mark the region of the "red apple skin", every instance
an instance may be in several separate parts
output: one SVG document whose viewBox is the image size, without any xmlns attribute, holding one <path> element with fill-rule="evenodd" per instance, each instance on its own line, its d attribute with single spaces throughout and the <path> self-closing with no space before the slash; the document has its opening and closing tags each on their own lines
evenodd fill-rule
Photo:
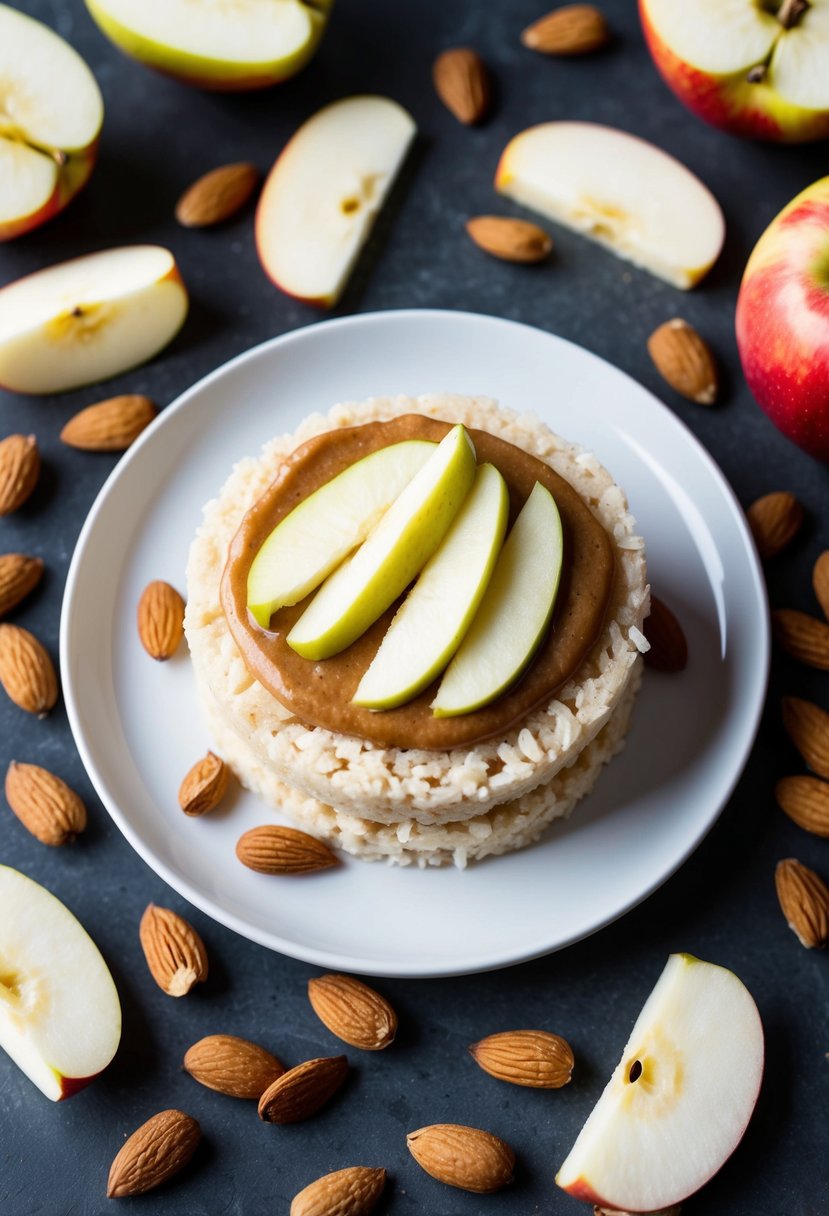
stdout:
<svg viewBox="0 0 829 1216">
<path fill-rule="evenodd" d="M 91 176 L 97 159 L 99 140 L 97 140 L 80 154 L 71 154 L 67 165 L 59 175 L 52 195 L 38 211 L 6 223 L 0 223 L 0 243 L 14 239 L 36 229 L 44 223 L 60 214 L 86 184 Z"/>
<path fill-rule="evenodd" d="M 88 1077 L 78 1078 L 73 1078 L 61 1077 L 61 1093 L 58 1101 L 63 1101 L 72 1097 L 84 1089 L 101 1075 L 99 1072 Z"/>
</svg>

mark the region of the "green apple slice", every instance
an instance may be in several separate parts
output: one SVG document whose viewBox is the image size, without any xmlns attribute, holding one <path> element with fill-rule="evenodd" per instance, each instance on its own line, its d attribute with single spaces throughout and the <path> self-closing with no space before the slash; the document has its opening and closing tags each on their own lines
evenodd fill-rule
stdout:
<svg viewBox="0 0 829 1216">
<path fill-rule="evenodd" d="M 507 526 L 509 503 L 508 489 L 502 475 L 489 463 L 478 468 L 474 484 L 444 539 L 422 571 L 414 587 L 398 611 L 373 660 L 362 679 L 353 700 L 356 704 L 375 710 L 389 709 L 411 700 L 442 672 L 459 646 L 474 617 L 493 572 Z"/>
<path fill-rule="evenodd" d="M 418 574 L 442 540 L 469 491 L 476 472 L 475 448 L 463 425 L 457 425 L 448 434 L 382 518 L 362 546 L 327 579 L 288 635 L 288 644 L 303 657 L 317 661 L 341 652 L 361 635 L 388 608 Z"/>
<path fill-rule="evenodd" d="M 408 440 L 379 449 L 353 464 L 313 493 L 285 517 L 270 534 L 258 552 L 249 571 L 247 587 L 247 608 L 261 627 L 267 628 L 273 613 L 282 607 L 295 604 L 313 591 L 366 538 L 392 504 L 435 451 L 438 445 L 430 441 Z"/>
<path fill-rule="evenodd" d="M 563 558 L 563 540 L 560 516 L 552 494 L 537 481 L 505 542 L 477 614 L 442 681 L 432 707 L 435 717 L 448 717 L 469 713 L 495 700 L 521 675 L 541 642 L 551 617 L 559 585 Z"/>
</svg>

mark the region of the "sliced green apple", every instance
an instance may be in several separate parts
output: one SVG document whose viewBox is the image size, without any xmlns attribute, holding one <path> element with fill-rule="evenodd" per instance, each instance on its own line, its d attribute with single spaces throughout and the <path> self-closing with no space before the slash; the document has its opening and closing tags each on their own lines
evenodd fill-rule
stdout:
<svg viewBox="0 0 829 1216">
<path fill-rule="evenodd" d="M 272 614 L 281 607 L 296 604 L 318 586 L 366 538 L 392 504 L 437 448 L 436 443 L 410 439 L 379 449 L 351 465 L 304 500 L 280 522 L 267 538 L 251 565 L 247 586 L 249 611 L 263 628 L 267 628 Z"/>
<path fill-rule="evenodd" d="M 474 617 L 492 575 L 507 526 L 509 503 L 508 487 L 500 473 L 488 463 L 477 470 L 475 482 L 440 546 L 430 559 L 391 624 L 353 699 L 356 704 L 375 710 L 389 709 L 411 700 L 442 672 L 459 646 Z"/>
<path fill-rule="evenodd" d="M 471 712 L 495 700 L 522 674 L 542 640 L 551 618 L 558 590 L 563 560 L 563 540 L 561 520 L 553 496 L 541 483 L 537 482 L 517 518 L 502 549 L 479 609 L 460 647 L 448 668 L 431 706 L 436 717 L 449 717 Z"/>
<path fill-rule="evenodd" d="M 358 638 L 391 605 L 417 575 L 439 545 L 472 486 L 476 468 L 475 448 L 465 428 L 460 424 L 447 433 L 428 460 L 396 500 L 361 547 L 328 578 L 290 632 L 286 641 L 302 657 L 318 661 L 338 653 Z"/>
</svg>

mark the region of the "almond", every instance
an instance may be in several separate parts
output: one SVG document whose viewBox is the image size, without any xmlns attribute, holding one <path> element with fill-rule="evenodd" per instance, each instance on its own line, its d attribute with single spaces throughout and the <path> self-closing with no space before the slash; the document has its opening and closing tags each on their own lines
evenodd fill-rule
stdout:
<svg viewBox="0 0 829 1216">
<path fill-rule="evenodd" d="M 775 796 L 779 805 L 786 815 L 802 828 L 818 836 L 829 837 L 829 783 L 815 777 L 798 775 L 780 779 L 775 788 Z"/>
<path fill-rule="evenodd" d="M 784 727 L 793 743 L 809 767 L 821 776 L 829 779 L 829 713 L 809 702 L 795 697 L 783 697 L 782 702 L 782 714 Z"/>
<path fill-rule="evenodd" d="M 484 119 L 489 107 L 490 91 L 488 71 L 483 61 L 475 51 L 468 48 L 454 48 L 440 54 L 433 65 L 433 82 L 438 95 L 444 104 L 459 121 L 467 125 L 472 125 Z"/>
<path fill-rule="evenodd" d="M 87 822 L 86 808 L 78 795 L 58 777 L 40 766 L 11 761 L 5 779 L 5 794 L 9 806 L 27 830 L 45 845 L 58 846 L 73 841 L 77 835 L 85 829 Z"/>
<path fill-rule="evenodd" d="M 677 672 L 686 668 L 688 657 L 687 642 L 681 626 L 676 617 L 663 601 L 652 595 L 651 599 L 650 614 L 644 623 L 643 632 L 650 646 L 644 657 L 646 665 L 656 670 L 667 672 Z"/>
<path fill-rule="evenodd" d="M 346 975 L 330 974 L 308 980 L 308 994 L 313 1010 L 331 1033 L 350 1045 L 363 1050 L 372 1051 L 384 1049 L 393 1042 L 398 1026 L 397 1015 L 387 1000 L 364 983 Z"/>
<path fill-rule="evenodd" d="M 40 582 L 44 567 L 43 560 L 20 554 L 13 553 L 0 555 L 0 617 L 4 616 L 20 603 Z"/>
<path fill-rule="evenodd" d="M 148 397 L 140 395 L 121 395 L 87 407 L 72 417 L 61 430 L 60 438 L 66 444 L 74 448 L 90 451 L 122 451 L 129 447 L 156 416 L 157 412 L 156 406 Z"/>
<path fill-rule="evenodd" d="M 184 813 L 191 816 L 200 816 L 213 810 L 221 801 L 227 789 L 229 778 L 229 770 L 221 758 L 209 750 L 205 757 L 196 762 L 182 781 L 178 795 L 179 804 Z"/>
<path fill-rule="evenodd" d="M 238 212 L 248 202 L 259 181 L 259 172 L 253 164 L 246 162 L 239 162 L 218 167 L 198 178 L 183 194 L 176 205 L 175 214 L 179 223 L 186 227 L 206 227 L 226 221 Z"/>
<path fill-rule="evenodd" d="M 193 927 L 179 915 L 169 909 L 150 904 L 144 912 L 140 925 L 140 940 L 149 969 L 158 986 L 171 997 L 185 996 L 195 984 L 206 980 L 208 973 L 208 958 L 202 939 Z"/>
<path fill-rule="evenodd" d="M 182 639 L 185 604 L 181 596 L 170 584 L 160 580 L 156 580 L 147 585 L 139 601 L 137 615 L 139 637 L 147 653 L 157 661 L 166 661 L 174 654 Z"/>
<path fill-rule="evenodd" d="M 829 938 L 829 889 L 821 878 L 813 871 L 793 858 L 779 862 L 776 868 L 775 883 L 779 903 L 789 926 L 805 948 L 823 948 Z"/>
<path fill-rule="evenodd" d="M 290 1206 L 290 1216 L 367 1216 L 375 1207 L 385 1186 L 386 1172 L 383 1168 L 351 1167 L 330 1173 L 314 1181 L 295 1196 Z"/>
<path fill-rule="evenodd" d="M 40 458 L 35 435 L 12 434 L 0 442 L 0 516 L 14 512 L 28 499 L 36 486 L 40 470 Z"/>
<path fill-rule="evenodd" d="M 323 842 L 301 830 L 275 825 L 268 825 L 248 830 L 242 835 L 236 845 L 237 858 L 247 867 L 261 873 L 277 875 L 303 874 L 329 868 L 338 865 L 337 858 Z"/>
<path fill-rule="evenodd" d="M 466 224 L 467 233 L 479 248 L 491 255 L 503 260 L 520 263 L 535 263 L 547 258 L 553 246 L 552 240 L 544 230 L 534 223 L 513 218 L 491 215 L 484 215 L 469 219 Z"/>
<path fill-rule="evenodd" d="M 772 613 L 772 625 L 774 637 L 779 644 L 790 656 L 803 663 L 821 670 L 829 670 L 829 624 L 796 610 L 778 610 Z"/>
<path fill-rule="evenodd" d="M 310 1117 L 331 1099 L 343 1083 L 348 1072 L 348 1064 L 345 1056 L 311 1059 L 287 1071 L 267 1088 L 259 1099 L 258 1114 L 263 1121 L 280 1124 L 294 1123 Z"/>
<path fill-rule="evenodd" d="M 43 646 L 31 633 L 19 626 L 6 623 L 0 625 L 0 683 L 12 701 L 25 711 L 43 717 L 55 705 L 58 694 L 57 676 L 51 658 Z"/>
<path fill-rule="evenodd" d="M 610 40 L 610 32 L 603 14 L 595 6 L 584 4 L 572 4 L 552 11 L 526 28 L 521 35 L 522 45 L 543 54 L 568 56 L 590 53 L 606 46 Z"/>
<path fill-rule="evenodd" d="M 829 620 L 829 549 L 820 555 L 815 563 L 813 570 L 813 589 L 824 616 Z"/>
<path fill-rule="evenodd" d="M 653 332 L 648 340 L 647 347 L 652 360 L 660 374 L 674 390 L 686 398 L 699 404 L 710 405 L 715 402 L 718 390 L 718 374 L 712 353 L 707 344 L 692 326 L 680 318 L 675 318 L 664 323 Z"/>
<path fill-rule="evenodd" d="M 144 1193 L 160 1185 L 184 1168 L 193 1155 L 201 1138 L 201 1128 L 196 1120 L 180 1110 L 166 1110 L 150 1118 L 129 1137 L 116 1156 L 110 1168 L 107 1190 L 107 1198 L 117 1198 Z"/>
<path fill-rule="evenodd" d="M 573 1052 L 566 1040 L 550 1032 L 531 1030 L 521 1030 L 493 1034 L 470 1046 L 469 1050 L 474 1060 L 485 1072 L 498 1079 L 525 1087 L 552 1089 L 566 1085 L 571 1079 L 574 1062 Z"/>
<path fill-rule="evenodd" d="M 183 1062 L 184 1069 L 197 1081 L 208 1088 L 233 1097 L 258 1100 L 264 1091 L 285 1072 L 285 1068 L 277 1058 L 257 1044 L 232 1035 L 218 1034 L 204 1037 L 188 1049 Z"/>
<path fill-rule="evenodd" d="M 804 516 L 803 508 L 793 494 L 783 491 L 766 494 L 755 501 L 748 509 L 746 513 L 759 555 L 763 559 L 773 557 L 784 549 L 795 537 L 803 524 Z"/>
<path fill-rule="evenodd" d="M 407 1145 L 416 1162 L 432 1177 L 453 1187 L 477 1193 L 492 1193 L 512 1181 L 515 1161 L 514 1153 L 506 1143 L 489 1132 L 465 1126 L 449 1124 L 437 1124 L 414 1131 L 407 1136 Z"/>
</svg>

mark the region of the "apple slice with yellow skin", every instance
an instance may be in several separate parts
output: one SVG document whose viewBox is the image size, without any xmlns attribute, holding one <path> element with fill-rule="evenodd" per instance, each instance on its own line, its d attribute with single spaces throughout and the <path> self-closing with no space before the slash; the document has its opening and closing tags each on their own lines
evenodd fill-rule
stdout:
<svg viewBox="0 0 829 1216">
<path fill-rule="evenodd" d="M 459 424 L 449 431 L 417 474 L 405 488 L 361 547 L 326 580 L 287 637 L 288 644 L 305 659 L 322 660 L 340 652 L 357 639 L 404 591 L 439 546 L 472 486 L 476 469 L 475 447 L 465 428 Z"/>
<path fill-rule="evenodd" d="M 437 445 L 430 441 L 408 440 L 379 449 L 351 465 L 304 500 L 276 526 L 257 553 L 249 571 L 247 587 L 247 606 L 257 623 L 266 630 L 272 616 L 279 608 L 295 604 L 309 594 L 366 538 L 395 500 L 436 449 Z"/>
<path fill-rule="evenodd" d="M 684 954 L 672 955 L 638 1019 L 617 1068 L 556 1177 L 558 1185 L 576 1197 L 608 1209 L 651 1212 L 675 1205 L 694 1193 L 718 1171 L 740 1142 L 759 1095 L 764 1063 L 763 1031 L 757 1008 L 748 990 L 731 971 Z"/>
<path fill-rule="evenodd" d="M 119 1043 L 121 1031 L 120 1003 L 112 977 L 95 944 L 71 912 L 46 889 L 14 869 L 4 865 L 0 867 L 0 1045 L 41 1091 L 54 1102 L 69 1097 L 90 1083 L 111 1062 Z"/>
<path fill-rule="evenodd" d="M 540 644 L 550 622 L 558 590 L 563 560 L 563 533 L 558 509 L 550 492 L 537 481 L 518 516 L 502 548 L 484 596 L 469 629 L 442 680 L 432 707 L 436 717 L 458 716 L 490 704 L 519 678 Z"/>
<path fill-rule="evenodd" d="M 0 385 L 14 392 L 40 394 L 60 392 L 105 380 L 150 359 L 172 340 L 185 320 L 188 306 L 187 293 L 171 252 L 158 246 L 140 245 L 112 249 L 63 262 L 13 282 L 0 290 Z"/>
<path fill-rule="evenodd" d="M 492 464 L 479 466 L 473 486 L 438 549 L 433 554 L 395 616 L 373 660 L 362 679 L 353 699 L 356 704 L 375 710 L 389 709 L 411 700 L 442 672 L 462 641 L 474 617 L 492 575 L 508 523 L 509 497 L 505 480 Z"/>
</svg>

